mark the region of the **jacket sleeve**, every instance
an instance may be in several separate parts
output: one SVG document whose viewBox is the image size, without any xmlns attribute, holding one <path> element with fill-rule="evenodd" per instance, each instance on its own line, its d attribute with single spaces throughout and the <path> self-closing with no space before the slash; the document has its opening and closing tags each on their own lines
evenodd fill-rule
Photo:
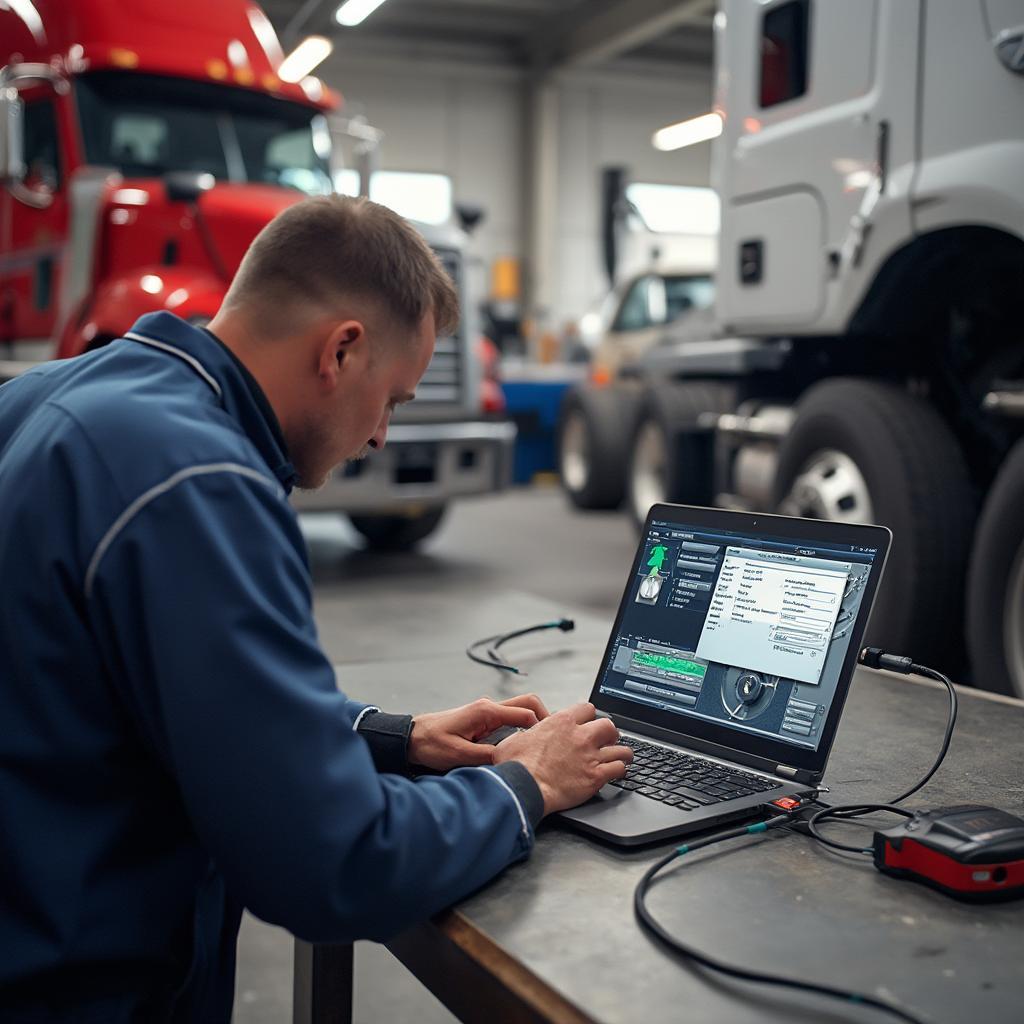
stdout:
<svg viewBox="0 0 1024 1024">
<path fill-rule="evenodd" d="M 312 614 L 310 580 L 295 516 L 272 478 L 212 469 L 188 477 L 120 519 L 94 557 L 85 588 L 86 605 L 114 677 L 145 739 L 175 779 L 194 829 L 236 894 L 255 914 L 310 941 L 380 940 L 456 901 L 529 852 L 541 804 L 536 782 L 519 764 L 455 770 L 442 778 L 410 779 L 378 772 L 354 720 L 365 707 L 339 693 L 332 669 L 318 645 Z"/>
</svg>

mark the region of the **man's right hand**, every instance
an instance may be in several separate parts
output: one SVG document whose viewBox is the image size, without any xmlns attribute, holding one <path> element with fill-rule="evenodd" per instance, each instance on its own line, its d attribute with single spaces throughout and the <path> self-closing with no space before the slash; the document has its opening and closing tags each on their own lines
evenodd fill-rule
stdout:
<svg viewBox="0 0 1024 1024">
<path fill-rule="evenodd" d="M 634 755 L 629 747 L 617 744 L 618 730 L 610 719 L 595 717 L 595 707 L 589 703 L 581 703 L 550 715 L 528 730 L 509 737 L 495 748 L 494 764 L 515 760 L 528 769 L 538 784 L 544 800 L 544 815 L 576 806 L 590 798 L 605 784 L 624 775 Z"/>
</svg>

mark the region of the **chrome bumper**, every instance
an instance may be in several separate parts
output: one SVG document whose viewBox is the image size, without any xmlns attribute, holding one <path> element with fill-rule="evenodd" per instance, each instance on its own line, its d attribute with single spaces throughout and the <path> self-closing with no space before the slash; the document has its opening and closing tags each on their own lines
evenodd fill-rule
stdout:
<svg viewBox="0 0 1024 1024">
<path fill-rule="evenodd" d="M 324 486 L 316 491 L 294 491 L 291 504 L 300 512 L 331 511 L 392 514 L 415 511 L 445 503 L 453 498 L 502 490 L 510 486 L 516 430 L 512 422 L 472 421 L 468 422 L 397 424 L 389 429 L 385 446 L 365 459 L 339 468 Z"/>
</svg>

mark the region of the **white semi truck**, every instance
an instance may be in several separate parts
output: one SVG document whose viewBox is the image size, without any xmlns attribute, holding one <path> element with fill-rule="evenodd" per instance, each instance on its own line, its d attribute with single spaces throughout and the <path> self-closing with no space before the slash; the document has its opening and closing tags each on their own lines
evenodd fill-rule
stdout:
<svg viewBox="0 0 1024 1024">
<path fill-rule="evenodd" d="M 714 317 L 653 351 L 587 402 L 601 410 L 601 426 L 564 416 L 562 437 L 595 439 L 587 474 L 612 486 L 567 489 L 577 505 L 613 504 L 622 494 L 638 519 L 656 499 L 887 524 L 896 536 L 868 638 L 888 649 L 960 671 L 978 686 L 1024 696 L 1024 91 L 1024 0 L 722 0 L 716 19 L 715 105 L 725 128 L 713 145 L 713 180 L 723 207 Z M 621 479 L 609 481 L 598 441 L 614 429 L 629 450 Z"/>
</svg>

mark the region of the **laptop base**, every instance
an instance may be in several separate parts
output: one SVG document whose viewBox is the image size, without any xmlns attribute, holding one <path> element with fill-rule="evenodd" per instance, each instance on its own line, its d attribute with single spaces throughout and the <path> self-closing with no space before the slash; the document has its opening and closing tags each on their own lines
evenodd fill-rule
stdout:
<svg viewBox="0 0 1024 1024">
<path fill-rule="evenodd" d="M 782 797 L 808 794 L 807 785 L 784 783 L 770 792 L 721 802 L 694 810 L 681 810 L 612 786 L 604 786 L 595 797 L 580 806 L 554 815 L 554 819 L 574 829 L 618 846 L 634 846 L 661 841 L 713 828 L 721 824 L 760 816 L 765 803 Z"/>
</svg>

